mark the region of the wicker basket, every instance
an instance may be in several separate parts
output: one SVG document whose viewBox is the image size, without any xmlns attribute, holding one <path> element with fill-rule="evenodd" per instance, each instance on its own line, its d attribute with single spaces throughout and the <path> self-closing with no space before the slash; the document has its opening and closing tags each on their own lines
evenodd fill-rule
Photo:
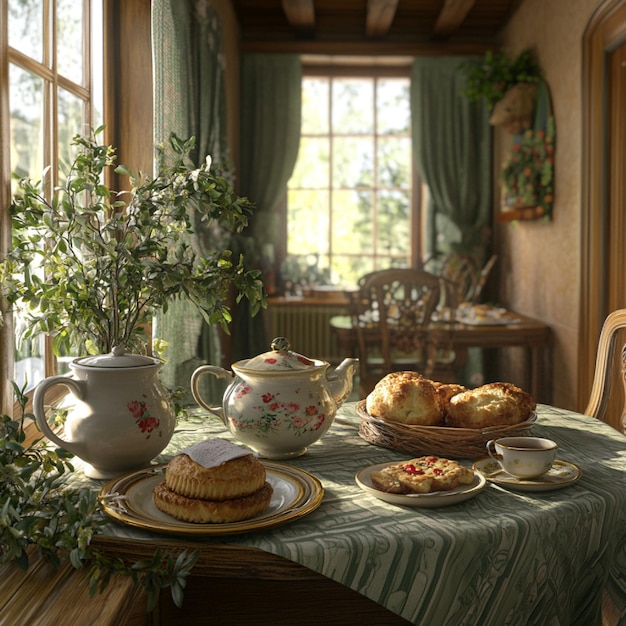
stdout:
<svg viewBox="0 0 626 626">
<path fill-rule="evenodd" d="M 430 454 L 453 459 L 477 459 L 486 456 L 486 443 L 490 440 L 505 436 L 522 436 L 529 435 L 533 424 L 536 420 L 536 412 L 528 420 L 514 425 L 506 426 L 497 426 L 481 429 L 410 425 L 386 421 L 372 416 L 367 413 L 365 399 L 356 404 L 357 414 L 362 418 L 359 428 L 359 433 L 362 438 L 370 443 L 414 455 Z"/>
</svg>

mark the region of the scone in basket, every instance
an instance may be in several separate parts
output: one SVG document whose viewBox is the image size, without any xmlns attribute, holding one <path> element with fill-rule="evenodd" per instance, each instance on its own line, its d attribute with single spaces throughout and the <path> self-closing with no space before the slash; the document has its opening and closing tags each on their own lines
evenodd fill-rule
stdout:
<svg viewBox="0 0 626 626">
<path fill-rule="evenodd" d="M 536 419 L 535 411 L 526 421 L 514 425 L 502 426 L 494 426 L 482 429 L 476 429 L 452 427 L 411 425 L 388 421 L 369 415 L 366 408 L 366 400 L 361 400 L 356 405 L 356 410 L 361 419 L 358 432 L 362 438 L 370 443 L 417 456 L 428 454 L 454 459 L 476 459 L 486 455 L 486 444 L 489 440 L 507 436 L 525 436 L 531 434 L 531 428 Z"/>
</svg>

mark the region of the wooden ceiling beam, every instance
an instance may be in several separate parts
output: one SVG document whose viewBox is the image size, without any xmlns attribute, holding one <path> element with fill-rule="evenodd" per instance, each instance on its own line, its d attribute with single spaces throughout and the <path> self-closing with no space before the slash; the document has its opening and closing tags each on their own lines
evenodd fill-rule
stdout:
<svg viewBox="0 0 626 626">
<path fill-rule="evenodd" d="M 366 27 L 366 36 L 374 38 L 381 38 L 386 35 L 394 19 L 398 4 L 398 0 L 368 0 L 367 4 Z"/>
<path fill-rule="evenodd" d="M 314 31 L 315 21 L 314 0 L 282 0 L 282 7 L 287 19 L 297 32 L 302 33 L 311 33 Z"/>
<path fill-rule="evenodd" d="M 333 56 L 405 56 L 466 55 L 482 55 L 488 50 L 497 50 L 499 46 L 497 40 L 470 43 L 422 42 L 388 42 L 384 41 L 354 42 L 339 42 L 308 40 L 286 41 L 250 40 L 240 42 L 240 52 L 244 54 L 255 53 L 270 53 Z"/>
<path fill-rule="evenodd" d="M 458 29 L 465 19 L 475 3 L 475 0 L 445 0 L 444 5 L 439 14 L 433 30 L 434 37 L 439 38 L 446 38 L 453 34 Z"/>
</svg>

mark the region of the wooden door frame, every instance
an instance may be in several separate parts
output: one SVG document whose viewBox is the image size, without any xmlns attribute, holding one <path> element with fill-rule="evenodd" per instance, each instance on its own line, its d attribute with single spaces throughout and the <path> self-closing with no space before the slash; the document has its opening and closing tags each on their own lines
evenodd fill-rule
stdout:
<svg viewBox="0 0 626 626">
<path fill-rule="evenodd" d="M 582 93 L 582 174 L 581 257 L 581 297 L 579 313 L 580 342 L 578 348 L 578 392 L 577 403 L 580 410 L 584 410 L 588 400 L 593 379 L 598 339 L 603 322 L 610 311 L 609 288 L 604 252 L 609 242 L 610 230 L 608 205 L 609 197 L 609 139 L 608 135 L 609 83 L 609 57 L 614 50 L 626 41 L 626 0 L 606 0 L 596 10 L 589 22 L 583 38 Z M 626 237 L 622 232 L 621 246 L 626 245 Z M 617 245 L 614 238 L 612 245 Z"/>
</svg>

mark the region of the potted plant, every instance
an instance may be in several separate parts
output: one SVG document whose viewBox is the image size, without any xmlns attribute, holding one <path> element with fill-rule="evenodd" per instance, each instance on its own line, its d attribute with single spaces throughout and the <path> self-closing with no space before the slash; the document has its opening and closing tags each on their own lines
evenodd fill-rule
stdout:
<svg viewBox="0 0 626 626">
<path fill-rule="evenodd" d="M 489 108 L 493 109 L 494 105 L 515 85 L 527 83 L 537 83 L 543 79 L 543 73 L 538 62 L 530 50 L 525 50 L 514 59 L 510 59 L 501 51 L 486 51 L 481 65 L 467 64 L 463 65 L 467 78 L 467 85 L 465 93 L 471 102 L 476 102 L 484 98 Z"/>
<path fill-rule="evenodd" d="M 122 165 L 115 171 L 130 178 L 130 192 L 115 193 L 102 182 L 106 168 L 115 167 L 115 149 L 95 141 L 100 128 L 90 137 L 74 137 L 77 153 L 63 184 L 50 195 L 41 183 L 22 178 L 11 204 L 13 247 L 0 262 L 0 289 L 9 306 L 23 306 L 26 339 L 42 332 L 53 334 L 55 351 L 106 353 L 118 345 L 137 352 L 146 352 L 150 340 L 144 328 L 154 314 L 165 309 L 174 298 L 186 296 L 200 311 L 208 323 L 227 327 L 231 316 L 225 301 L 231 290 L 250 301 L 252 315 L 265 305 L 263 286 L 257 270 L 245 271 L 242 259 L 234 260 L 228 249 L 216 250 L 212 256 L 201 258 L 186 240 L 195 223 L 218 226 L 227 234 L 245 228 L 252 204 L 235 194 L 225 178 L 214 172 L 209 158 L 200 168 L 193 168 L 188 155 L 195 142 L 171 136 L 169 148 L 158 147 L 156 175 L 135 174 Z M 0 415 L 0 562 L 15 561 L 24 568 L 28 567 L 27 546 L 33 545 L 54 564 L 68 558 L 76 569 L 90 563 L 89 577 L 92 591 L 105 588 L 112 573 L 129 575 L 147 588 L 149 608 L 157 601 L 159 588 L 170 585 L 175 603 L 180 606 L 185 580 L 198 555 L 183 552 L 177 558 L 157 550 L 150 561 L 128 565 L 91 546 L 91 538 L 105 522 L 92 489 L 69 494 L 63 485 L 63 473 L 72 470 L 71 455 L 62 449 L 52 450 L 43 439 L 27 444 L 23 422 L 34 415 L 25 412 L 27 399 L 23 391 L 14 385 L 22 416 L 18 419 Z"/>
<path fill-rule="evenodd" d="M 107 353 L 119 345 L 129 351 L 144 352 L 149 341 L 144 328 L 154 314 L 165 310 L 173 299 L 184 296 L 199 310 L 207 322 L 227 328 L 230 316 L 227 304 L 227 291 L 234 288 L 238 299 L 248 298 L 253 315 L 265 304 L 259 270 L 245 271 L 242 259 L 233 259 L 229 249 L 218 250 L 210 257 L 200 257 L 187 240 L 186 234 L 193 231 L 192 219 L 208 227 L 218 223 L 225 233 L 243 230 L 253 207 L 249 201 L 236 195 L 224 177 L 212 171 L 210 156 L 200 168 L 194 168 L 188 156 L 195 142 L 171 136 L 169 150 L 158 146 L 156 175 L 136 173 L 121 165 L 114 170 L 130 179 L 131 187 L 129 193 L 115 193 L 103 183 L 104 170 L 115 166 L 115 149 L 95 142 L 101 127 L 90 137 L 75 136 L 73 143 L 78 152 L 63 183 L 50 198 L 41 183 L 21 178 L 11 205 L 13 248 L 0 263 L 0 285 L 9 305 L 22 305 L 26 323 L 25 339 L 47 332 L 53 336 L 55 353 L 72 348 L 80 352 Z"/>
</svg>

